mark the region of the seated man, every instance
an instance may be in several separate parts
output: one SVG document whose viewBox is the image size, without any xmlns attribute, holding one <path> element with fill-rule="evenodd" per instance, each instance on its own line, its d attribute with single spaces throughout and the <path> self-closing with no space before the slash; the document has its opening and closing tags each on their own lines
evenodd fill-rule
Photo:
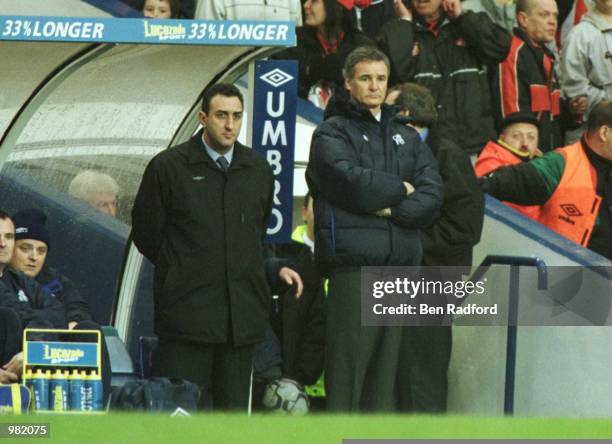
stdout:
<svg viewBox="0 0 612 444">
<path fill-rule="evenodd" d="M 612 100 L 599 102 L 590 113 L 586 131 L 579 142 L 548 153 L 532 161 L 509 167 L 501 168 L 483 180 L 484 190 L 497 198 L 525 205 L 540 205 L 539 222 L 572 241 L 596 252 L 612 260 L 612 196 L 610 192 L 612 181 Z"/>
<path fill-rule="evenodd" d="M 542 152 L 538 149 L 539 124 L 535 115 L 528 113 L 514 113 L 507 116 L 503 121 L 498 141 L 489 141 L 478 156 L 475 166 L 477 176 L 482 177 L 503 166 L 516 165 L 530 160 L 537 156 L 541 156 Z M 503 202 L 508 206 L 530 218 L 537 220 L 540 206 L 526 206 Z"/>
<path fill-rule="evenodd" d="M 119 192 L 119 187 L 116 181 L 112 177 L 107 174 L 92 170 L 85 170 L 74 177 L 69 186 L 68 191 L 70 195 L 88 203 L 89 205 L 110 216 L 116 217 L 117 213 L 117 200 Z"/>
<path fill-rule="evenodd" d="M 54 294 L 64 306 L 69 328 L 73 328 L 79 321 L 92 320 L 88 305 L 81 297 L 74 283 L 54 269 L 45 265 L 50 245 L 50 239 L 46 224 L 47 216 L 41 211 L 37 209 L 27 209 L 14 214 L 13 219 L 16 231 L 14 253 L 9 265 L 13 268 L 36 280 L 47 294 Z"/>
<path fill-rule="evenodd" d="M 69 327 L 66 317 L 67 308 L 74 305 L 64 306 L 61 300 L 53 292 L 45 291 L 41 285 L 29 276 L 9 266 L 13 258 L 16 234 L 15 225 L 7 213 L 0 210 L 0 309 L 5 309 L 1 315 L 10 322 L 18 324 L 22 328 L 30 327 L 64 329 Z M 20 379 L 23 365 L 22 353 L 18 352 L 7 363 L 1 362 L 3 372 L 0 372 L 0 382 L 10 382 L 14 380 L 13 375 Z M 104 388 L 105 403 L 110 393 L 110 379 L 111 375 L 110 362 L 104 340 L 102 340 L 102 377 Z M 99 330 L 100 326 L 88 319 L 80 319 L 78 323 L 71 323 L 70 328 L 85 330 Z M 20 227 L 20 234 L 24 234 L 24 227 Z"/>
</svg>

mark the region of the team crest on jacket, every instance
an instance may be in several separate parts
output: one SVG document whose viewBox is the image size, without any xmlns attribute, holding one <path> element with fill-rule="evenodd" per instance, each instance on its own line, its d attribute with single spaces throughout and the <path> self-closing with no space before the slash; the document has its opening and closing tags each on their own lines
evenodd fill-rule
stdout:
<svg viewBox="0 0 612 444">
<path fill-rule="evenodd" d="M 392 136 L 392 138 L 396 145 L 403 145 L 406 143 L 400 134 L 396 134 Z"/>
<path fill-rule="evenodd" d="M 412 49 L 411 53 L 413 57 L 418 56 L 420 52 L 420 46 L 418 42 L 415 42 Z"/>
<path fill-rule="evenodd" d="M 461 37 L 460 37 L 455 41 L 455 45 L 461 47 L 465 47 L 467 44 L 465 40 Z"/>
<path fill-rule="evenodd" d="M 20 289 L 17 294 L 18 300 L 21 302 L 28 302 L 29 300 L 27 296 L 24 291 Z"/>
</svg>

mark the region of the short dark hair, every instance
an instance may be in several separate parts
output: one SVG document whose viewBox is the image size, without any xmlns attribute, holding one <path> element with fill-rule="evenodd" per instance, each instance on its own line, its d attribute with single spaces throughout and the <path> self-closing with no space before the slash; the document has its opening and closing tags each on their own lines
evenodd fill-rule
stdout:
<svg viewBox="0 0 612 444">
<path fill-rule="evenodd" d="M 8 219 L 12 221 L 12 220 L 9 214 L 1 209 L 0 210 L 0 220 L 4 220 Z"/>
<path fill-rule="evenodd" d="M 606 125 L 612 128 L 612 100 L 604 100 L 597 104 L 590 113 L 588 119 L 587 128 L 587 132 L 592 133 L 598 130 L 602 126 Z"/>
<path fill-rule="evenodd" d="M 394 103 L 402 109 L 409 112 L 410 120 L 413 123 L 420 126 L 430 127 L 437 121 L 438 115 L 436 108 L 436 103 L 429 89 L 423 86 L 413 83 L 404 83 L 399 85 L 394 89 L 400 92 Z"/>
<path fill-rule="evenodd" d="M 373 62 L 380 61 L 384 62 L 387 67 L 387 70 L 390 71 L 390 63 L 388 57 L 380 50 L 373 46 L 361 46 L 352 51 L 346 58 L 342 72 L 345 79 L 349 79 L 353 78 L 356 64 L 365 61 L 371 61 Z"/>
<path fill-rule="evenodd" d="M 218 83 L 209 88 L 204 91 L 202 98 L 202 102 L 201 109 L 203 112 L 208 114 L 210 107 L 210 103 L 213 98 L 218 95 L 221 95 L 225 97 L 237 97 L 240 101 L 244 107 L 244 101 L 243 96 L 239 89 L 235 85 L 227 83 Z"/>
</svg>

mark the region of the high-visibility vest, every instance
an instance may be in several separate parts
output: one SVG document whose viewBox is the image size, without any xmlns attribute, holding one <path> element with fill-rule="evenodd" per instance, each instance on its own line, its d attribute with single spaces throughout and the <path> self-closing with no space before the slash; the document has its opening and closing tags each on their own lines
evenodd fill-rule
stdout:
<svg viewBox="0 0 612 444">
<path fill-rule="evenodd" d="M 567 238 L 585 247 L 588 245 L 597 217 L 602 198 L 596 194 L 597 174 L 582 146 L 581 141 L 574 144 L 555 150 L 565 158 L 565 168 L 558 186 L 547 202 L 542 207 L 539 222 Z"/>
<path fill-rule="evenodd" d="M 476 160 L 475 169 L 477 177 L 481 177 L 490 173 L 501 167 L 520 164 L 522 160 L 497 142 L 489 141 L 483 149 Z M 524 215 L 534 220 L 538 220 L 541 207 L 538 205 L 520 205 L 504 201 L 503 203 Z"/>
</svg>

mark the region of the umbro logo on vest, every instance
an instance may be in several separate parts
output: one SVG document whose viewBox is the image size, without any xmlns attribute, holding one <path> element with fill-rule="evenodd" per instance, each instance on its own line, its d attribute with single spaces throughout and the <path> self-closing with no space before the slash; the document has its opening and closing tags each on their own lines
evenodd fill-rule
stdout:
<svg viewBox="0 0 612 444">
<path fill-rule="evenodd" d="M 405 143 L 405 142 L 400 134 L 396 134 L 392 136 L 392 138 L 397 146 L 406 144 Z"/>
<path fill-rule="evenodd" d="M 558 218 L 575 226 L 575 221 L 572 220 L 571 217 L 578 217 L 583 216 L 582 212 L 573 204 L 561 204 L 560 206 L 563 211 L 566 215 L 559 215 Z"/>
</svg>

